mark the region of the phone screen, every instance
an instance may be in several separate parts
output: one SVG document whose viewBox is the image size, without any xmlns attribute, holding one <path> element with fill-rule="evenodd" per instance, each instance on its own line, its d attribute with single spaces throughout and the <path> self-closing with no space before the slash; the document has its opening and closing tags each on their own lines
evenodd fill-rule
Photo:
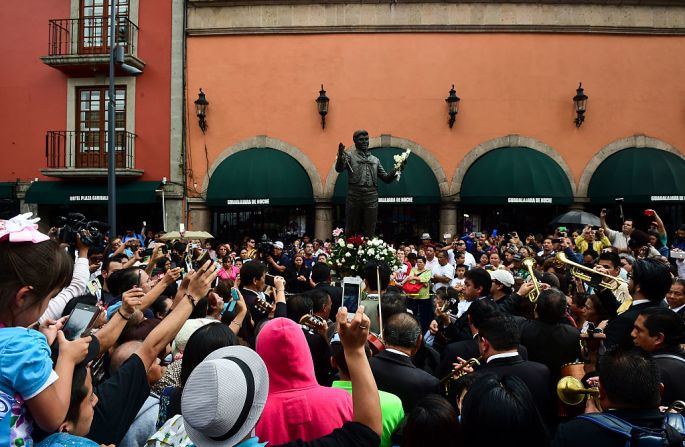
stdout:
<svg viewBox="0 0 685 447">
<path fill-rule="evenodd" d="M 231 289 L 232 300 L 235 301 L 239 301 L 240 297 L 239 299 L 238 291 L 234 288 Z"/>
<path fill-rule="evenodd" d="M 358 307 L 359 303 L 360 291 L 360 284 L 356 283 L 343 283 L 343 304 L 347 309 L 348 315 L 353 315 L 356 311 Z"/>
<path fill-rule="evenodd" d="M 275 287 L 274 276 L 272 275 L 266 274 L 265 277 L 265 281 L 266 285 L 273 287 Z"/>
<path fill-rule="evenodd" d="M 93 321 L 93 316 L 98 312 L 98 308 L 94 306 L 89 306 L 86 308 L 76 307 L 72 312 L 66 324 L 63 329 L 64 334 L 66 339 L 71 341 L 81 337 L 85 330 L 88 329 L 89 324 Z"/>
</svg>

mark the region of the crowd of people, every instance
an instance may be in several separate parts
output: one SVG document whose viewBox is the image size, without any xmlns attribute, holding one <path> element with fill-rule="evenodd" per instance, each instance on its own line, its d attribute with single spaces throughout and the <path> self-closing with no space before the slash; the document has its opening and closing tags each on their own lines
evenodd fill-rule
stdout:
<svg viewBox="0 0 685 447">
<path fill-rule="evenodd" d="M 363 286 L 359 301 L 346 307 L 330 266 L 331 242 L 305 238 L 285 243 L 248 237 L 238 243 L 176 240 L 128 231 L 120 237 L 95 242 L 82 231 L 70 242 L 40 231 L 37 221 L 27 214 L 0 223 L 0 446 L 248 446 L 265 445 L 314 446 L 485 446 L 506 445 L 565 446 L 684 445 L 685 419 L 672 411 L 685 401 L 685 266 L 679 252 L 685 249 L 685 225 L 670 240 L 659 215 L 648 209 L 654 217 L 653 228 L 637 229 L 628 218 L 619 232 L 609 228 L 602 214 L 600 227 L 556 228 L 548 235 L 476 232 L 432 241 L 428 233 L 396 246 L 398 267 L 372 260 L 359 271 Z"/>
</svg>

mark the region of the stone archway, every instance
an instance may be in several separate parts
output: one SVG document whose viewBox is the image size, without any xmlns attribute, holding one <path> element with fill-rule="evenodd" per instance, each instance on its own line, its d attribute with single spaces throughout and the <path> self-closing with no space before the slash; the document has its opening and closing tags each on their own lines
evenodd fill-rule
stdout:
<svg viewBox="0 0 685 447">
<path fill-rule="evenodd" d="M 450 187 L 450 195 L 456 196 L 461 190 L 462 183 L 468 169 L 483 155 L 493 150 L 505 147 L 525 147 L 536 150 L 552 158 L 562 169 L 566 175 L 574 195 L 576 191 L 573 175 L 568 165 L 559 152 L 550 146 L 536 139 L 524 136 L 513 134 L 489 140 L 480 144 L 467 153 L 455 171 Z"/>
<path fill-rule="evenodd" d="M 587 197 L 590 182 L 595 171 L 604 161 L 612 155 L 622 150 L 630 148 L 652 148 L 672 153 L 685 160 L 685 156 L 677 149 L 664 141 L 651 137 L 643 135 L 634 135 L 632 136 L 614 141 L 600 149 L 590 160 L 586 166 L 580 178 L 577 191 L 579 197 Z"/>
<path fill-rule="evenodd" d="M 408 149 L 421 158 L 430 168 L 434 173 L 440 192 L 442 198 L 449 196 L 449 187 L 446 175 L 442 166 L 432 153 L 417 143 L 410 140 L 385 134 L 378 137 L 374 137 L 370 138 L 369 145 L 369 149 L 388 147 L 393 147 L 403 149 Z M 328 172 L 324 188 L 324 197 L 329 200 L 333 197 L 335 186 L 339 173 L 335 171 L 334 163 Z M 392 167 L 386 167 L 387 170 Z"/>
<path fill-rule="evenodd" d="M 216 169 L 229 157 L 241 151 L 256 148 L 269 148 L 281 151 L 288 154 L 300 163 L 307 173 L 311 182 L 313 194 L 315 200 L 322 197 L 324 192 L 321 178 L 315 166 L 302 150 L 284 141 L 264 135 L 260 135 L 239 142 L 223 150 L 217 158 L 213 162 L 203 180 L 203 190 L 206 191 L 209 185 L 209 179 Z"/>
</svg>

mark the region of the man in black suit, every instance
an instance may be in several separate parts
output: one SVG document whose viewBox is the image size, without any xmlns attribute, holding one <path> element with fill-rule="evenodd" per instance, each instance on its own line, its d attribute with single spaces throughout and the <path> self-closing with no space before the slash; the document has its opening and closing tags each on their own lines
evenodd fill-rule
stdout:
<svg viewBox="0 0 685 447">
<path fill-rule="evenodd" d="M 433 320 L 430 325 L 431 332 L 435 334 L 441 332 L 446 340 L 453 342 L 468 340 L 473 337 L 469 327 L 466 310 L 474 301 L 484 299 L 491 299 L 486 298 L 490 291 L 492 283 L 491 275 L 486 270 L 479 268 L 475 268 L 467 271 L 465 275 L 464 290 L 465 301 L 460 304 L 460 312 L 462 312 L 454 322 L 445 315 L 441 315 L 441 321 Z M 462 303 L 466 303 L 466 309 L 461 309 Z"/>
<path fill-rule="evenodd" d="M 517 376 L 527 385 L 535 401 L 537 407 L 544 420 L 549 420 L 552 413 L 551 408 L 551 392 L 552 388 L 549 368 L 541 363 L 523 360 L 518 351 L 520 336 L 519 325 L 512 316 L 505 314 L 498 314 L 480 323 L 479 332 L 476 338 L 479 345 L 479 350 L 483 359 L 481 367 L 477 368 L 477 374 L 493 373 L 500 377 L 508 374 Z"/>
<path fill-rule="evenodd" d="M 631 334 L 635 320 L 640 312 L 646 308 L 660 306 L 671 286 L 671 276 L 668 266 L 654 259 L 649 258 L 636 261 L 633 265 L 628 287 L 633 300 L 630 308 L 609 321 L 605 330 L 606 337 L 605 344 L 607 348 L 617 346 L 628 349 L 634 345 Z M 605 290 L 597 293 L 601 300 L 608 305 L 608 308 L 616 308 L 617 303 L 613 294 L 609 291 Z"/>
<path fill-rule="evenodd" d="M 536 320 L 524 320 L 521 326 L 521 343 L 526 346 L 530 360 L 544 364 L 550 369 L 553 382 L 556 382 L 559 377 L 562 365 L 576 361 L 580 354 L 580 333 L 578 329 L 562 322 L 567 306 L 566 296 L 557 289 L 548 289 L 541 292 L 535 307 Z"/>
<path fill-rule="evenodd" d="M 655 362 L 634 349 L 628 350 L 614 348 L 609 350 L 599 360 L 599 396 L 601 407 L 607 409 L 605 413 L 611 417 L 616 417 L 633 425 L 653 429 L 661 429 L 664 419 L 663 415 L 659 412 L 660 392 L 659 373 Z M 559 426 L 551 445 L 555 447 L 622 447 L 629 444 L 630 438 L 613 432 L 595 422 L 585 418 L 591 415 L 581 415 L 570 421 Z"/>
<path fill-rule="evenodd" d="M 438 391 L 438 379 L 418 368 L 412 362 L 412 357 L 417 351 L 421 342 L 421 331 L 419 323 L 409 313 L 398 313 L 387 319 L 384 329 L 384 338 L 386 349 L 370 359 L 370 366 L 379 389 L 397 395 L 402 401 L 405 413 L 409 413 L 420 399 Z"/>
<path fill-rule="evenodd" d="M 675 279 L 672 284 L 666 296 L 666 300 L 670 309 L 685 319 L 685 279 Z"/>
<path fill-rule="evenodd" d="M 677 314 L 667 308 L 659 307 L 652 307 L 641 311 L 636 320 L 631 334 L 636 346 L 651 354 L 659 369 L 661 382 L 664 387 L 660 405 L 669 406 L 676 400 L 685 400 L 685 355 L 680 344 L 685 334 L 685 321 Z"/>
<path fill-rule="evenodd" d="M 311 279 L 315 285 L 314 289 L 322 289 L 331 297 L 331 305 L 330 314 L 334 319 L 342 302 L 342 288 L 330 285 L 330 277 L 331 269 L 326 263 L 317 262 L 312 266 L 311 275 Z"/>
</svg>

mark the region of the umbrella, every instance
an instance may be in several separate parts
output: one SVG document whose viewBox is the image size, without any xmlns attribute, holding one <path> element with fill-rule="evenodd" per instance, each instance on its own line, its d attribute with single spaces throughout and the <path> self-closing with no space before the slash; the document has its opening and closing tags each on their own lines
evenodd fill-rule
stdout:
<svg viewBox="0 0 685 447">
<path fill-rule="evenodd" d="M 185 231 L 183 235 L 176 231 L 166 233 L 159 238 L 164 241 L 169 240 L 178 239 L 193 240 L 197 239 L 198 240 L 213 239 L 214 237 L 209 233 L 205 231 Z"/>
<path fill-rule="evenodd" d="M 571 210 L 557 217 L 550 222 L 550 226 L 551 225 L 555 226 L 559 224 L 564 224 L 584 226 L 587 225 L 596 226 L 600 226 L 600 221 L 599 217 L 593 214 L 586 212 L 578 210 Z"/>
</svg>

